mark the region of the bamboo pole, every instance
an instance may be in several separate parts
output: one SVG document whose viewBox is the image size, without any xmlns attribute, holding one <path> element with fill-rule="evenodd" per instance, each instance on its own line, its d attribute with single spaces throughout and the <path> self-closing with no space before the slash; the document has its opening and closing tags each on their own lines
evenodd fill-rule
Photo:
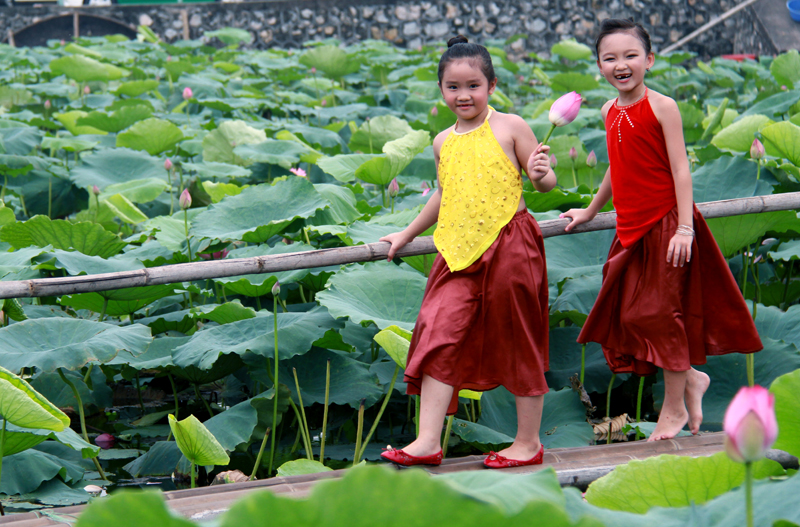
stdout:
<svg viewBox="0 0 800 527">
<path fill-rule="evenodd" d="M 381 260 L 386 259 L 390 245 L 387 241 L 368 244 L 303 252 L 246 258 L 184 263 L 137 270 L 81 276 L 0 282 L 0 299 L 28 297 L 43 297 L 102 291 L 244 275 L 275 272 Z M 697 205 L 704 218 L 714 218 L 787 210 L 800 209 L 800 192 L 701 203 Z M 600 213 L 594 220 L 576 227 L 571 233 L 564 232 L 564 227 L 569 223 L 568 219 L 545 220 L 539 223 L 544 237 L 548 237 L 611 229 L 616 226 L 616 213 Z M 437 253 L 432 236 L 416 238 L 398 252 L 396 256 L 410 256 Z"/>
<path fill-rule="evenodd" d="M 673 44 L 668 46 L 659 52 L 665 54 L 675 50 L 679 49 L 687 43 L 737 13 L 741 10 L 753 4 L 760 0 L 745 0 L 726 12 L 710 21 L 691 33 L 682 38 Z"/>
</svg>

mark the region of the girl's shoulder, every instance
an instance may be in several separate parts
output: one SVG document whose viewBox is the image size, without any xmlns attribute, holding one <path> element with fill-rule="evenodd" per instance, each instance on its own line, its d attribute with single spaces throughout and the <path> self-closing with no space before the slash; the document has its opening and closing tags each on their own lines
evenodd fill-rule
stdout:
<svg viewBox="0 0 800 527">
<path fill-rule="evenodd" d="M 680 120 L 680 113 L 679 108 L 675 100 L 670 97 L 648 88 L 648 99 L 652 110 L 658 121 L 662 123 L 666 120 L 673 120 L 676 118 Z"/>
<path fill-rule="evenodd" d="M 605 121 L 607 117 L 608 113 L 610 109 L 613 105 L 617 99 L 613 99 L 608 101 L 602 106 L 601 110 L 601 114 L 603 121 Z"/>
<path fill-rule="evenodd" d="M 436 135 L 433 141 L 434 152 L 437 156 L 441 148 L 447 138 L 454 129 L 456 125 L 453 125 Z"/>
<path fill-rule="evenodd" d="M 532 132 L 530 127 L 526 121 L 521 116 L 514 114 L 493 111 L 489 121 L 495 135 L 500 134 L 509 136 L 516 140 L 522 138 L 527 138 Z"/>
</svg>

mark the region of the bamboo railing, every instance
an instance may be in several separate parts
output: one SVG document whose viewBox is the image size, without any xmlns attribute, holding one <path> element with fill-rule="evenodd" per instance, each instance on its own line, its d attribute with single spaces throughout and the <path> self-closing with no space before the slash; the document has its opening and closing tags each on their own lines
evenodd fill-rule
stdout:
<svg viewBox="0 0 800 527">
<path fill-rule="evenodd" d="M 130 271 L 58 278 L 51 278 L 0 282 L 0 299 L 11 298 L 56 296 L 199 280 L 329 266 L 386 259 L 390 245 L 386 242 L 377 242 L 368 244 L 303 252 L 245 258 L 185 263 Z M 787 210 L 800 209 L 800 192 L 701 203 L 697 205 L 704 217 L 713 218 Z M 569 233 L 564 232 L 564 227 L 569 223 L 568 219 L 545 220 L 539 223 L 544 237 L 611 229 L 616 226 L 616 213 L 610 212 L 600 214 L 590 222 L 578 226 Z M 428 236 L 415 239 L 398 252 L 396 256 L 410 256 L 436 253 L 432 237 Z"/>
</svg>

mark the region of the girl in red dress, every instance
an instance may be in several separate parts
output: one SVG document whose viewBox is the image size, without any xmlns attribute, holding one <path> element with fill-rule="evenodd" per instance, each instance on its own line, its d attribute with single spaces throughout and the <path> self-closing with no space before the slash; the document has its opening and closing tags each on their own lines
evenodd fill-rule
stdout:
<svg viewBox="0 0 800 527">
<path fill-rule="evenodd" d="M 419 437 L 403 449 L 388 448 L 382 457 L 399 465 L 438 465 L 442 460 L 441 438 L 444 416 L 457 412 L 459 389 L 489 390 L 502 385 L 516 396 L 518 431 L 512 446 L 498 453 L 491 453 L 484 462 L 490 469 L 542 463 L 543 450 L 538 436 L 544 395 L 548 390 L 544 375 L 548 365 L 548 294 L 543 241 L 540 229 L 522 201 L 521 168 L 525 168 L 536 190 L 547 193 L 557 181 L 550 167 L 547 146 L 538 145 L 531 129 L 521 117 L 496 112 L 487 104 L 497 82 L 488 50 L 460 36 L 451 39 L 439 65 L 439 86 L 446 104 L 457 115 L 457 123 L 436 136 L 433 142 L 439 185 L 419 215 L 405 230 L 380 239 L 391 243 L 388 260 L 407 243 L 438 221 L 434 239 L 439 252 L 433 264 L 412 339 L 404 377 L 410 394 L 420 394 Z"/>
<path fill-rule="evenodd" d="M 752 353 L 763 347 L 739 289 L 701 214 L 692 203 L 692 183 L 678 106 L 673 99 L 648 89 L 644 83 L 645 72 L 655 63 L 648 33 L 632 20 L 604 20 L 596 42 L 597 64 L 606 80 L 620 92 L 618 97 L 603 106 L 610 166 L 598 191 L 587 209 L 572 209 L 560 216 L 572 218 L 567 230 L 592 219 L 613 195 L 617 218 L 617 232 L 603 270 L 603 284 L 597 300 L 579 335 L 578 342 L 600 342 L 610 368 L 616 373 L 654 374 L 661 367 L 665 382 L 665 399 L 651 441 L 674 437 L 686 424 L 695 435 L 702 421 L 702 398 L 710 383 L 709 377 L 691 366 L 705 364 L 707 356 L 733 352 Z"/>
</svg>

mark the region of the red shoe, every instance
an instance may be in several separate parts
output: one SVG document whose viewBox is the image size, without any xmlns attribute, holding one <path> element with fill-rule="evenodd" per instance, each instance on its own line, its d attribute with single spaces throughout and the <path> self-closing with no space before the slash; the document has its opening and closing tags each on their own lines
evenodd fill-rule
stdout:
<svg viewBox="0 0 800 527">
<path fill-rule="evenodd" d="M 441 464 L 443 456 L 442 450 L 435 454 L 426 456 L 414 456 L 407 453 L 400 449 L 393 449 L 390 445 L 381 455 L 381 457 L 395 464 L 408 467 L 418 465 L 430 465 L 437 466 Z"/>
<path fill-rule="evenodd" d="M 491 451 L 484 461 L 484 465 L 489 468 L 504 468 L 520 466 L 525 466 L 542 464 L 543 460 L 543 454 L 544 450 L 543 445 L 539 449 L 538 453 L 528 460 L 517 460 L 509 459 L 495 452 Z"/>
</svg>

